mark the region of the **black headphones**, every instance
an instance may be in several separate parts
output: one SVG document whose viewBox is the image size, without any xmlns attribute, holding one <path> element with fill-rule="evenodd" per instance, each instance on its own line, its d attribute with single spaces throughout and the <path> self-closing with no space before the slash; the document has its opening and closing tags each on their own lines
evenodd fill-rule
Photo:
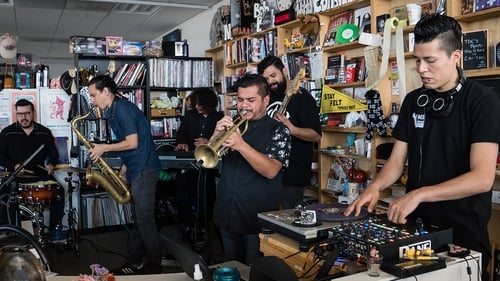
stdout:
<svg viewBox="0 0 500 281">
<path fill-rule="evenodd" d="M 457 68 L 460 78 L 458 85 L 454 88 L 444 93 L 439 93 L 434 90 L 422 88 L 423 89 L 422 93 L 418 97 L 416 103 L 421 108 L 427 113 L 434 117 L 439 118 L 443 118 L 449 115 L 453 109 L 454 105 L 454 95 L 460 92 L 466 82 L 466 78 L 461 68 Z"/>
</svg>

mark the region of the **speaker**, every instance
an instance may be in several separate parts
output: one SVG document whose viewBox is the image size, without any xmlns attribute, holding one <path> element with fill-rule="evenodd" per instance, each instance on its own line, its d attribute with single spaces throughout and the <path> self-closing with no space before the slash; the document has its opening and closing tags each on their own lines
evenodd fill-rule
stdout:
<svg viewBox="0 0 500 281">
<path fill-rule="evenodd" d="M 458 85 L 454 88 L 446 92 L 442 93 L 436 92 L 435 90 L 427 89 L 423 88 L 422 93 L 418 97 L 416 102 L 418 106 L 428 113 L 433 117 L 438 118 L 442 118 L 446 117 L 450 114 L 453 109 L 454 105 L 454 95 L 459 93 L 466 81 L 466 78 L 461 68 L 457 68 L 460 78 Z"/>
</svg>

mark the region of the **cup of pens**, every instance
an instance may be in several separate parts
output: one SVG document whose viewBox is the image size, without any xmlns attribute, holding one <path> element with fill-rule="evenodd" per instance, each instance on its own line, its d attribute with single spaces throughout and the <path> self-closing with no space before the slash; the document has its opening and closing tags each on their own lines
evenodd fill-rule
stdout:
<svg viewBox="0 0 500 281">
<path fill-rule="evenodd" d="M 377 277 L 380 276 L 380 268 L 383 261 L 383 257 L 382 256 L 379 252 L 377 248 L 373 247 L 372 246 L 369 252 L 369 256 L 367 260 L 367 271 L 369 276 Z"/>
<path fill-rule="evenodd" d="M 377 254 L 376 256 L 370 256 L 367 261 L 367 265 L 368 275 L 371 276 L 376 277 L 380 276 L 380 268 L 383 261 L 383 259 L 382 255 Z"/>
</svg>

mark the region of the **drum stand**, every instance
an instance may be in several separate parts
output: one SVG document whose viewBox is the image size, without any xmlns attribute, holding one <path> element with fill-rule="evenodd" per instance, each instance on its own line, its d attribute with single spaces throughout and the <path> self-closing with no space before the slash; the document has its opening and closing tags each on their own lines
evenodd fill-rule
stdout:
<svg viewBox="0 0 500 281">
<path fill-rule="evenodd" d="M 76 211 L 73 207 L 73 202 L 72 198 L 73 192 L 73 185 L 72 176 L 73 172 L 68 171 L 68 177 L 64 179 L 68 184 L 68 201 L 69 205 L 68 212 L 68 222 L 69 228 L 68 226 L 67 234 L 66 247 L 69 249 L 74 249 L 76 256 L 80 256 L 78 244 L 78 237 L 77 228 Z"/>
</svg>

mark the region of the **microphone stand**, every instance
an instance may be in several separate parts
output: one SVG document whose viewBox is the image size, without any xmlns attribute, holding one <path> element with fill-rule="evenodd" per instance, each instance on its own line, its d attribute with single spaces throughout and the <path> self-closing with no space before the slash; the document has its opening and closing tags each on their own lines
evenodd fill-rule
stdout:
<svg viewBox="0 0 500 281">
<path fill-rule="evenodd" d="M 19 209 L 19 202 L 17 196 L 17 185 L 14 181 L 17 175 L 23 170 L 26 165 L 30 163 L 37 154 L 44 148 L 44 144 L 43 144 L 33 153 L 22 163 L 21 163 L 19 167 L 13 171 L 2 185 L 0 185 L 0 191 L 6 186 L 10 186 L 10 195 L 8 207 L 8 216 L 9 224 L 15 225 L 17 226 L 21 226 L 21 221 Z"/>
<path fill-rule="evenodd" d="M 65 180 L 68 184 L 68 201 L 69 205 L 68 216 L 68 221 L 69 227 L 67 232 L 66 247 L 69 249 L 75 249 L 75 255 L 79 257 L 80 253 L 78 245 L 78 236 L 76 224 L 77 222 L 76 215 L 76 211 L 73 207 L 72 195 L 74 190 L 72 177 L 73 173 L 70 171 L 68 171 L 68 176 Z"/>
</svg>

